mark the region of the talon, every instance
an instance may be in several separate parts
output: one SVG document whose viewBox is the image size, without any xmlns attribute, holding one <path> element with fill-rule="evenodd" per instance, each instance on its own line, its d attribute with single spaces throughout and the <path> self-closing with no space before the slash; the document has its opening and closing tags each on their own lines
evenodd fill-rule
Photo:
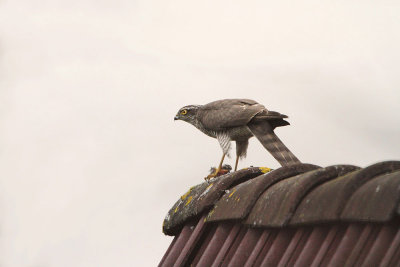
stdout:
<svg viewBox="0 0 400 267">
<path fill-rule="evenodd" d="M 219 170 L 214 168 L 212 168 L 212 170 L 213 172 L 206 177 L 204 179 L 208 182 L 213 178 L 218 176 L 218 174 Z"/>
<path fill-rule="evenodd" d="M 227 174 L 228 173 L 232 170 L 232 167 L 230 165 L 226 164 L 219 168 L 212 167 L 210 170 L 210 174 L 206 177 L 204 179 L 208 182 L 213 178 L 223 175 Z"/>
</svg>

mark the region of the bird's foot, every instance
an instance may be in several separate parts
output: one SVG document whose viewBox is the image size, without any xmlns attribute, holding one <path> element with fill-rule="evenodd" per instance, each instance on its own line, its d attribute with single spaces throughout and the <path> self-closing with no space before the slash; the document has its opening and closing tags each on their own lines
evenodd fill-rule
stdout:
<svg viewBox="0 0 400 267">
<path fill-rule="evenodd" d="M 230 165 L 226 164 L 221 167 L 222 168 L 217 168 L 213 167 L 210 169 L 210 173 L 207 177 L 203 178 L 208 182 L 213 178 L 229 173 L 232 169 L 232 167 Z"/>
<path fill-rule="evenodd" d="M 204 178 L 207 183 L 209 183 L 212 178 L 217 177 L 217 175 L 215 172 L 210 174 Z"/>
</svg>

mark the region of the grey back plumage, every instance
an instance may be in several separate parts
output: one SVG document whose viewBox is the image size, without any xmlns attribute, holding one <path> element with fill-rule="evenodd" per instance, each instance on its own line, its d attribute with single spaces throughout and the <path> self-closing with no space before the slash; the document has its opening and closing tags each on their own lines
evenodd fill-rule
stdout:
<svg viewBox="0 0 400 267">
<path fill-rule="evenodd" d="M 205 128 L 213 130 L 222 130 L 228 128 L 236 127 L 245 125 L 256 115 L 264 110 L 266 108 L 264 106 L 252 100 L 244 99 L 225 99 L 223 100 L 218 100 L 202 106 L 200 108 L 197 115 L 198 120 L 203 124 Z"/>
</svg>

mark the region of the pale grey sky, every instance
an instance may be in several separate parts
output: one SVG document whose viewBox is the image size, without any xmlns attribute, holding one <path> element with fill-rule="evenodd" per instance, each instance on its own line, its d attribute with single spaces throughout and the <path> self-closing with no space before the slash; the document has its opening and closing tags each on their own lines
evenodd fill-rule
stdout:
<svg viewBox="0 0 400 267">
<path fill-rule="evenodd" d="M 199 1 L 115 0 L 3 1 L 0 5 L 0 265 L 6 267 L 156 266 L 172 239 L 161 233 L 162 221 L 169 208 L 191 186 L 201 182 L 211 166 L 215 166 L 221 155 L 217 141 L 207 137 L 188 124 L 173 121 L 173 116 L 180 107 L 187 104 L 203 104 L 217 99 L 243 97 L 257 100 L 268 108 L 288 115 L 292 125 L 276 130 L 279 136 L 302 161 L 325 166 L 342 163 L 364 166 L 380 161 L 400 158 L 400 52 L 400 4 L 394 0 L 369 3 L 362 1 L 338 1 L 326 3 L 319 1 Z M 251 140 L 247 158 L 238 167 L 255 166 L 279 167 L 256 140 Z"/>
</svg>

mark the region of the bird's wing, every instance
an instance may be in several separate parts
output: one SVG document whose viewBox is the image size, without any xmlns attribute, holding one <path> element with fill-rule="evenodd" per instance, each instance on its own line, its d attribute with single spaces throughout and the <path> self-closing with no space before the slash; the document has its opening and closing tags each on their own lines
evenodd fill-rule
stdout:
<svg viewBox="0 0 400 267">
<path fill-rule="evenodd" d="M 199 120 L 203 125 L 206 128 L 210 130 L 222 130 L 228 128 L 242 126 L 246 125 L 254 116 L 266 110 L 264 106 L 260 104 L 253 100 L 245 99 L 225 99 L 212 102 L 201 107 L 197 114 Z"/>
<path fill-rule="evenodd" d="M 272 129 L 276 129 L 274 128 L 282 126 L 290 125 L 290 123 L 283 119 L 286 118 L 287 118 L 287 116 L 278 112 L 266 110 L 266 109 L 261 112 L 255 115 L 253 119 L 252 120 L 253 122 L 268 121 L 272 127 Z"/>
<path fill-rule="evenodd" d="M 265 109 L 263 111 L 255 115 L 253 120 L 269 120 L 282 119 L 287 118 L 289 117 L 285 115 L 275 111 L 272 111 Z"/>
</svg>

